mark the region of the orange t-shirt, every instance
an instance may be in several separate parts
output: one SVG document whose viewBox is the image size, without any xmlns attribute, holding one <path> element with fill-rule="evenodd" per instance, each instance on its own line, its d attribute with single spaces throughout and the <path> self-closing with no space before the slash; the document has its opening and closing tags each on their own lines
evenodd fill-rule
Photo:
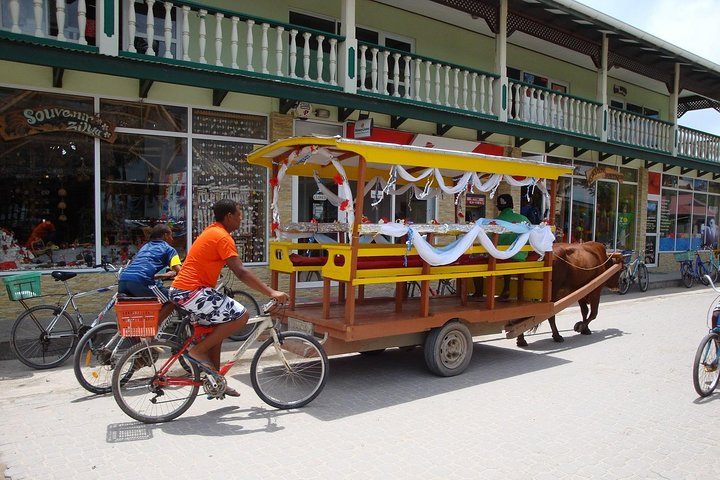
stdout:
<svg viewBox="0 0 720 480">
<path fill-rule="evenodd" d="M 234 240 L 222 224 L 216 222 L 205 229 L 192 245 L 179 273 L 172 283 L 172 287 L 183 290 L 193 290 L 203 287 L 215 287 L 221 270 L 227 259 L 238 255 L 237 249 Z"/>
</svg>

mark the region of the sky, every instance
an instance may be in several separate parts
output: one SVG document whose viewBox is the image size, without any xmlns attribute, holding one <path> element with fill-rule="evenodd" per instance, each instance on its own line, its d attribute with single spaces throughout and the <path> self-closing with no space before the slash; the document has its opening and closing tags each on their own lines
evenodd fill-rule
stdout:
<svg viewBox="0 0 720 480">
<path fill-rule="evenodd" d="M 655 36 L 665 41 L 720 65 L 720 0 L 577 0 L 578 2 Z M 720 136 L 720 112 L 713 109 L 688 112 L 677 121 L 681 125 Z"/>
</svg>

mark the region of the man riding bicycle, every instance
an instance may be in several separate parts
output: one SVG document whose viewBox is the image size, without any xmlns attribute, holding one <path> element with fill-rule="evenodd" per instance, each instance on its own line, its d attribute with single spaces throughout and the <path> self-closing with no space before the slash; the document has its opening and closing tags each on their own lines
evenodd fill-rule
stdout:
<svg viewBox="0 0 720 480">
<path fill-rule="evenodd" d="M 202 325 L 214 325 L 214 330 L 200 341 L 187 355 L 188 359 L 203 369 L 214 373 L 219 370 L 222 341 L 246 325 L 249 318 L 248 310 L 240 303 L 216 290 L 215 286 L 223 266 L 227 265 L 237 278 L 253 289 L 274 299 L 279 303 L 285 303 L 289 296 L 285 293 L 271 288 L 244 266 L 238 254 L 235 242 L 230 234 L 239 227 L 242 219 L 242 212 L 237 202 L 227 199 L 216 201 L 213 207 L 215 222 L 206 228 L 195 241 L 191 247 L 180 272 L 173 282 L 169 291 L 170 299 L 178 305 L 196 315 Z M 225 394 L 229 396 L 240 396 L 236 390 L 226 387 Z"/>
</svg>

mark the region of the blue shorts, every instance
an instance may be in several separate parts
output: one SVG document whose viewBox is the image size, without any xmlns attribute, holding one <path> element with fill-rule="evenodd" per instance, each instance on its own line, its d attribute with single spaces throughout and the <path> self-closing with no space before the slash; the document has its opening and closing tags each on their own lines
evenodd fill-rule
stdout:
<svg viewBox="0 0 720 480">
<path fill-rule="evenodd" d="M 126 295 L 130 297 L 148 297 L 152 298 L 156 296 L 154 292 L 147 286 L 139 282 L 124 280 L 119 280 L 118 285 L 118 293 Z M 164 287 L 157 287 L 167 296 L 169 291 Z"/>
<path fill-rule="evenodd" d="M 225 323 L 236 320 L 246 314 L 247 310 L 243 305 L 231 298 L 224 295 L 213 288 L 205 287 L 190 291 L 177 289 L 171 287 L 169 290 L 169 297 L 171 301 L 186 310 L 197 316 L 201 325 L 212 325 Z"/>
</svg>

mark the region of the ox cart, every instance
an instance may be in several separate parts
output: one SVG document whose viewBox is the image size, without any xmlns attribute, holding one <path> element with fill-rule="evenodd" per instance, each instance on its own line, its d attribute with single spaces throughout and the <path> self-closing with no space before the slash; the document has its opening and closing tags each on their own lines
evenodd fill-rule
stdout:
<svg viewBox="0 0 720 480">
<path fill-rule="evenodd" d="M 551 299 L 553 228 L 549 225 L 516 224 L 483 218 L 471 223 L 458 223 L 455 211 L 457 196 L 470 192 L 487 192 L 491 197 L 504 191 L 518 194 L 522 186 L 541 189 L 547 197 L 553 197 L 557 178 L 572 171 L 570 167 L 530 160 L 418 147 L 393 145 L 339 138 L 295 137 L 264 146 L 248 155 L 249 163 L 270 169 L 272 194 L 269 258 L 272 287 L 279 288 L 281 279 L 288 282 L 291 299 L 283 319 L 290 329 L 306 331 L 322 338 L 328 354 L 378 351 L 386 348 L 423 345 L 427 367 L 440 376 L 458 375 L 468 366 L 472 353 L 472 337 L 504 332 L 511 339 L 559 312 L 602 284 L 621 266 L 613 267 L 581 289 L 555 302 Z M 330 223 L 292 221 L 290 209 L 280 207 L 291 203 L 289 181 L 292 176 L 314 179 L 320 194 L 338 208 L 338 221 Z M 426 224 L 390 221 L 369 222 L 375 207 L 409 191 L 418 198 L 445 201 L 445 215 Z M 311 300 L 297 300 L 299 274 L 315 274 L 322 282 L 321 295 Z M 456 288 L 452 294 L 436 295 L 430 287 L 441 279 L 452 279 Z M 510 282 L 510 301 L 501 303 L 494 298 L 505 280 Z M 469 292 L 482 282 L 486 299 L 482 302 L 474 301 Z M 510 232 L 518 236 L 511 245 L 498 246 L 499 235 Z M 528 252 L 526 260 L 516 262 L 511 258 L 521 251 Z M 419 296 L 408 295 L 408 285 L 419 285 Z"/>
</svg>

